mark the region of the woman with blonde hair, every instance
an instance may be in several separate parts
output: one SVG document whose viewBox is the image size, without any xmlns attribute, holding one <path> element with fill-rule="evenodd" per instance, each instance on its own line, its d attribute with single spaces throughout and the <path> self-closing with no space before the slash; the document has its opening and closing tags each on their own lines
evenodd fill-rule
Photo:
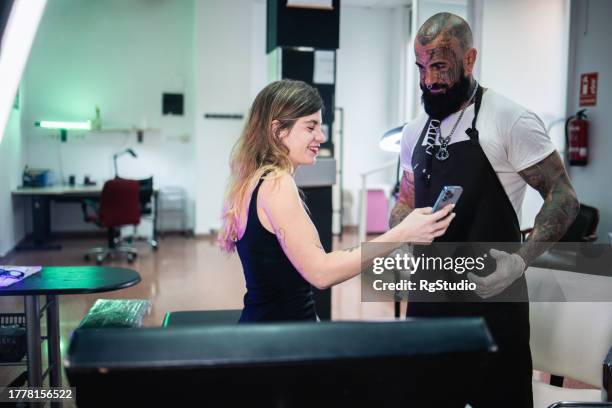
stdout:
<svg viewBox="0 0 612 408">
<path fill-rule="evenodd" d="M 317 320 L 311 285 L 320 289 L 327 288 L 360 274 L 361 250 L 357 248 L 326 253 L 321 245 L 319 237 L 304 205 L 293 177 L 297 166 L 314 164 L 321 143 L 325 140 L 321 127 L 323 103 L 316 89 L 301 81 L 281 80 L 269 84 L 255 98 L 242 134 L 233 149 L 230 163 L 231 173 L 222 216 L 223 225 L 219 235 L 220 248 L 228 252 L 237 251 L 243 267 L 247 288 L 240 322 Z M 449 206 L 433 214 L 429 208 L 415 210 L 398 225 L 377 238 L 372 242 L 412 242 L 427 243 L 444 234 L 453 217 Z"/>
</svg>

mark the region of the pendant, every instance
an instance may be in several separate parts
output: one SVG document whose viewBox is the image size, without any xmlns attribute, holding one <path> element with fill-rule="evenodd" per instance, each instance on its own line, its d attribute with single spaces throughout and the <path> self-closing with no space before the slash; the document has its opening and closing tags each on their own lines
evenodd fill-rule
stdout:
<svg viewBox="0 0 612 408">
<path fill-rule="evenodd" d="M 449 157 L 449 153 L 446 147 L 441 147 L 437 152 L 435 156 L 437 160 L 442 161 L 444 161 L 448 159 Z"/>
</svg>

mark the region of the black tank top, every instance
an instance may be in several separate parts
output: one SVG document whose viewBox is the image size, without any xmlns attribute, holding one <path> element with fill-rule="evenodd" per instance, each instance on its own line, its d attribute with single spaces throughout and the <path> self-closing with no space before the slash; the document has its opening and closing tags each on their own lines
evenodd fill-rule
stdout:
<svg viewBox="0 0 612 408">
<path fill-rule="evenodd" d="M 257 197 L 263 178 L 258 183 L 252 194 L 248 210 L 248 217 L 245 231 L 241 239 L 236 242 L 237 251 L 242 264 L 246 282 L 247 291 L 244 297 L 244 307 L 239 322 L 316 320 L 316 313 L 311 286 L 293 266 L 285 254 L 275 235 L 264 228 L 259 219 L 257 212 Z"/>
</svg>

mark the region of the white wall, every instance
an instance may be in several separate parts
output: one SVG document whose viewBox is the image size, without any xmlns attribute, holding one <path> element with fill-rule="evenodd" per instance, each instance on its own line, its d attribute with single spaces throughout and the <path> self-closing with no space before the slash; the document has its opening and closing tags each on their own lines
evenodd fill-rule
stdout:
<svg viewBox="0 0 612 408">
<path fill-rule="evenodd" d="M 195 52 L 196 86 L 195 127 L 196 139 L 195 150 L 197 159 L 196 166 L 197 193 L 196 210 L 196 233 L 203 234 L 219 228 L 224 193 L 229 173 L 229 157 L 232 146 L 238 138 L 245 120 L 218 119 L 204 119 L 205 113 L 218 113 L 241 114 L 245 116 L 255 95 L 266 83 L 265 24 L 265 3 L 246 0 L 208 0 L 196 2 L 196 45 Z"/>
<path fill-rule="evenodd" d="M 265 1 L 236 0 L 231 3 L 218 0 L 197 3 L 196 60 L 197 83 L 196 114 L 196 149 L 197 161 L 198 188 L 196 233 L 206 233 L 219 227 L 223 193 L 229 173 L 228 162 L 230 151 L 241 131 L 245 121 L 204 119 L 204 113 L 246 113 L 255 95 L 267 82 L 265 43 Z M 340 47 L 337 56 L 336 106 L 344 108 L 345 115 L 344 144 L 344 187 L 353 197 L 353 206 L 344 219 L 345 224 L 357 224 L 357 199 L 361 172 L 394 159 L 398 156 L 378 149 L 379 138 L 386 130 L 399 124 L 404 120 L 399 104 L 400 66 L 402 56 L 392 52 L 403 46 L 397 35 L 403 29 L 400 15 L 407 15 L 405 10 L 400 12 L 395 8 L 371 8 L 342 6 L 340 26 Z M 373 184 L 391 185 L 395 182 L 394 169 L 371 179 Z M 214 65 L 209 61 L 224 61 Z M 225 38 L 221 44 L 217 38 Z"/>
<path fill-rule="evenodd" d="M 612 232 L 612 194 L 610 178 L 612 174 L 612 139 L 610 131 L 610 116 L 612 112 L 612 54 L 610 50 L 610 41 L 612 30 L 609 19 L 612 14 L 612 2 L 605 0 L 590 0 L 589 2 L 579 1 L 572 1 L 571 40 L 573 44 L 568 84 L 567 112 L 568 116 L 574 114 L 580 109 L 578 101 L 579 80 L 582 73 L 599 72 L 598 96 L 596 106 L 588 107 L 589 125 L 589 164 L 585 167 L 570 167 L 570 175 L 580 201 L 598 208 L 600 212 L 600 221 L 598 229 L 598 242 L 609 242 L 608 233 Z"/>
<path fill-rule="evenodd" d="M 164 2 L 144 0 L 71 3 L 67 0 L 54 0 L 45 14 L 26 73 L 25 85 L 33 97 L 24 109 L 23 132 L 28 141 L 28 165 L 46 167 L 82 178 L 86 173 L 98 181 L 112 176 L 111 154 L 125 147 L 134 147 L 140 159 L 120 158 L 120 173 L 128 178 L 154 174 L 157 186 L 171 184 L 184 186 L 195 201 L 196 233 L 206 233 L 219 227 L 223 193 L 227 182 L 229 153 L 243 126 L 244 120 L 204 119 L 204 113 L 246 113 L 255 95 L 266 83 L 265 26 L 265 2 L 261 0 L 221 0 Z M 338 53 L 336 105 L 345 109 L 344 185 L 355 198 L 351 213 L 345 217 L 345 223 L 355 224 L 361 172 L 394 159 L 398 156 L 378 149 L 379 138 L 388 129 L 403 123 L 402 90 L 401 65 L 406 56 L 398 52 L 405 45 L 399 35 L 406 32 L 407 11 L 399 8 L 368 8 L 343 6 L 341 12 L 341 44 Z M 118 134 L 69 134 L 69 143 L 59 144 L 53 131 L 46 131 L 30 126 L 36 119 L 51 118 L 71 120 L 93 118 L 95 104 L 101 106 L 103 125 L 114 126 L 140 125 L 144 116 L 150 127 L 159 128 L 160 132 L 145 135 L 144 144 L 136 144 L 135 137 Z M 53 229 L 58 230 L 81 230 L 87 228 L 80 220 L 79 208 L 63 204 L 54 209 Z M 162 91 L 185 91 L 186 115 L 180 118 L 163 117 L 159 114 Z M 372 178 L 372 184 L 392 185 L 395 180 L 394 169 Z"/>
<path fill-rule="evenodd" d="M 568 5 L 566 0 L 551 0 L 541 1 L 519 0 L 512 1 L 500 0 L 482 0 L 482 43 L 478 49 L 477 64 L 480 64 L 481 75 L 479 79 L 484 87 L 489 87 L 533 111 L 547 124 L 551 121 L 565 116 L 568 36 Z M 533 226 L 534 219 L 542 204 L 542 200 L 535 190 L 528 188 L 523 207 L 521 227 Z M 563 126 L 556 126 L 551 130 L 551 135 L 558 148 L 563 148 Z"/>
<path fill-rule="evenodd" d="M 21 173 L 23 169 L 25 152 L 24 143 L 21 136 L 20 123 L 21 110 L 16 109 L 12 109 L 8 119 L 2 142 L 0 144 L 0 167 L 2 170 L 0 174 L 0 257 L 4 256 L 25 236 L 24 225 L 24 207 L 21 200 L 12 198 L 11 191 L 17 187 L 21 181 Z"/>
<path fill-rule="evenodd" d="M 265 43 L 265 1 L 236 0 L 231 3 L 218 0 L 197 3 L 196 52 L 197 91 L 195 120 L 196 140 L 197 171 L 198 183 L 196 233 L 206 233 L 219 227 L 222 198 L 229 173 L 228 162 L 230 151 L 242 129 L 244 121 L 204 119 L 204 113 L 246 113 L 255 95 L 267 82 Z M 402 29 L 397 9 L 341 6 L 340 47 L 337 58 L 336 106 L 345 109 L 344 148 L 344 186 L 354 198 L 351 213 L 344 216 L 345 224 L 357 224 L 357 195 L 360 184 L 359 173 L 393 159 L 398 156 L 378 150 L 378 140 L 385 131 L 404 121 L 398 106 L 400 77 L 399 67 L 401 56 L 391 51 L 401 48 L 401 43 L 397 36 Z M 372 179 L 372 183 L 390 185 L 395 181 L 393 169 Z"/>
<path fill-rule="evenodd" d="M 399 22 L 396 16 L 397 8 L 372 8 L 343 6 L 340 15 L 340 47 L 337 54 L 336 106 L 344 108 L 344 144 L 343 155 L 344 159 L 343 176 L 344 188 L 352 197 L 353 208 L 345 208 L 344 224 L 354 225 L 358 223 L 358 201 L 361 182 L 361 173 L 398 158 L 397 154 L 385 152 L 379 149 L 378 145 L 380 138 L 384 132 L 403 123 L 399 107 L 398 87 L 402 84 L 399 71 L 400 59 L 398 52 L 401 46 L 396 36 L 401 30 L 398 26 Z M 395 169 L 391 168 L 387 171 L 371 177 L 371 185 L 383 184 L 392 186 L 395 181 Z"/>
<path fill-rule="evenodd" d="M 100 183 L 113 176 L 112 154 L 126 147 L 132 147 L 138 154 L 138 160 L 127 156 L 119 159 L 120 176 L 138 178 L 153 175 L 157 187 L 171 185 L 185 187 L 191 200 L 195 198 L 194 109 L 195 94 L 194 89 L 194 0 L 166 1 L 134 0 L 130 1 L 116 0 L 78 2 L 67 0 L 54 0 L 48 4 L 32 49 L 23 82 L 30 97 L 24 107 L 23 134 L 28 140 L 27 164 L 33 167 L 51 168 L 66 179 L 72 173 L 80 183 L 87 174 Z M 35 120 L 82 120 L 94 118 L 96 104 L 101 107 L 103 127 L 122 128 L 146 125 L 159 131 L 146 133 L 142 144 L 136 143 L 136 136 L 117 133 L 94 134 L 69 132 L 68 143 L 61 144 L 56 138 L 57 132 L 33 127 Z M 56 231 L 95 228 L 82 223 L 78 205 L 61 204 L 53 208 L 52 228 Z M 162 92 L 182 92 L 185 96 L 185 116 L 161 116 Z"/>
<path fill-rule="evenodd" d="M 229 151 L 242 130 L 244 120 L 204 119 L 204 113 L 236 113 L 245 115 L 254 96 L 266 83 L 265 28 L 265 0 L 221 0 L 166 2 L 149 0 L 89 2 L 55 0 L 48 5 L 22 83 L 31 96 L 23 106 L 23 136 L 27 141 L 27 164 L 34 167 L 48 167 L 65 175 L 75 174 L 80 181 L 87 174 L 100 181 L 112 177 L 112 153 L 133 146 L 140 158 L 121 157 L 120 172 L 125 177 L 143 177 L 153 173 L 157 186 L 176 185 L 185 187 L 195 204 L 195 231 L 202 234 L 219 227 L 223 193 L 229 173 Z M 402 69 L 403 60 L 413 64 L 411 47 L 401 54 L 408 16 L 405 8 L 370 8 L 342 5 L 338 55 L 336 105 L 345 110 L 344 187 L 353 197 L 353 206 L 345 217 L 345 224 L 356 224 L 360 173 L 395 159 L 397 155 L 378 150 L 380 134 L 410 118 L 404 116 Z M 483 83 L 537 112 L 546 121 L 564 114 L 564 83 L 566 19 L 566 0 L 549 0 L 542 2 L 490 0 L 479 3 L 483 13 L 482 44 L 478 52 Z M 59 144 L 54 133 L 33 127 L 32 122 L 45 118 L 74 120 L 92 118 L 95 104 L 101 107 L 104 126 L 121 127 L 146 124 L 160 131 L 146 134 L 144 144 L 137 144 L 133 135 L 70 133 L 69 143 Z M 62 204 L 54 209 L 54 230 L 92 229 L 80 221 L 79 207 Z M 161 116 L 161 92 L 185 92 L 186 110 L 184 117 Z M 527 198 L 523 225 L 528 225 L 541 203 L 533 191 Z M 372 178 L 372 185 L 391 184 L 396 180 L 393 169 Z M 426 1 L 421 13 L 431 14 L 438 1 Z M 540 75 L 542 66 L 546 66 L 546 75 Z M 553 129 L 559 136 L 561 127 Z"/>
<path fill-rule="evenodd" d="M 59 144 L 56 132 L 25 126 L 28 136 L 28 165 L 49 168 L 65 176 L 75 174 L 80 182 L 85 174 L 99 181 L 112 177 L 112 153 L 131 146 L 140 155 L 137 160 L 125 155 L 118 161 L 121 176 L 139 178 L 153 174 L 157 186 L 176 185 L 186 188 L 194 205 L 196 233 L 206 233 L 219 227 L 223 193 L 229 172 L 229 152 L 244 125 L 242 120 L 204 119 L 204 113 L 236 113 L 245 115 L 254 96 L 266 83 L 265 32 L 265 0 L 220 0 L 165 2 L 142 0 L 127 2 L 112 0 L 74 4 L 68 0 L 55 0 L 49 7 L 44 17 L 27 70 L 25 84 L 36 97 L 26 108 L 27 124 L 43 118 L 78 120 L 93 118 L 95 105 L 101 106 L 103 127 L 128 127 L 146 124 L 161 131 L 147 133 L 143 144 L 136 143 L 135 137 L 118 133 L 92 134 L 71 131 L 68 144 Z M 93 228 L 81 222 L 78 205 L 61 204 L 54 207 L 53 229 L 57 231 Z M 185 93 L 185 115 L 181 117 L 161 116 L 161 95 L 164 91 Z"/>
</svg>

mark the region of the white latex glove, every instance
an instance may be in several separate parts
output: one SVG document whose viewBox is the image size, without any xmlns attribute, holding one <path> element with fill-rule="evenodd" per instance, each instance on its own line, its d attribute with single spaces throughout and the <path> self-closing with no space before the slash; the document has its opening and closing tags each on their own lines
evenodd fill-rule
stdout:
<svg viewBox="0 0 612 408">
<path fill-rule="evenodd" d="M 524 273 L 526 267 L 525 262 L 521 256 L 517 254 L 511 254 L 491 248 L 490 253 L 497 263 L 496 271 L 485 277 L 478 276 L 473 273 L 468 273 L 467 277 L 469 281 L 477 285 L 475 292 L 482 298 L 488 298 L 500 294 Z"/>
<path fill-rule="evenodd" d="M 402 259 L 406 253 L 410 259 L 413 256 L 412 251 L 412 247 L 410 244 L 406 243 L 392 252 L 386 257 L 394 259 L 398 253 Z M 394 270 L 398 275 L 398 279 L 401 280 L 405 279 L 410 280 L 411 276 L 411 270 Z"/>
</svg>

